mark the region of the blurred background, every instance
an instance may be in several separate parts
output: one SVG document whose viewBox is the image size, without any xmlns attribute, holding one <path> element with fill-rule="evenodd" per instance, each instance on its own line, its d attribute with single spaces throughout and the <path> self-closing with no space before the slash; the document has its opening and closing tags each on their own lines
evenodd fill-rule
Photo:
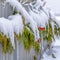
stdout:
<svg viewBox="0 0 60 60">
<path fill-rule="evenodd" d="M 60 15 L 60 0 L 45 0 L 46 2 L 46 6 L 52 10 L 56 15 Z"/>
</svg>

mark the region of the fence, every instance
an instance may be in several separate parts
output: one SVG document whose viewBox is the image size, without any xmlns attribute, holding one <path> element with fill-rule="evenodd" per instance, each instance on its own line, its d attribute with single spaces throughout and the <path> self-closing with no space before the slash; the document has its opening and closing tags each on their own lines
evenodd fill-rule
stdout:
<svg viewBox="0 0 60 60">
<path fill-rule="evenodd" d="M 13 13 L 13 12 L 12 8 L 8 3 L 4 5 L 4 4 L 0 2 L 0 17 L 5 17 L 6 18 Z"/>
<path fill-rule="evenodd" d="M 16 47 L 12 54 L 7 54 L 9 53 L 6 54 L 2 53 L 2 45 L 0 43 L 0 60 L 33 60 L 34 50 L 32 48 L 30 53 L 27 53 L 24 49 L 23 43 L 20 43 L 20 45 L 17 41 L 15 45 L 16 45 Z M 8 3 L 4 5 L 1 1 L 0 4 L 0 18 L 3 17 L 8 18 L 9 15 L 12 15 L 13 11 L 13 9 Z"/>
<path fill-rule="evenodd" d="M 7 54 L 3 54 L 2 51 L 2 45 L 0 43 L 0 60 L 34 60 L 33 55 L 34 57 L 35 52 L 32 47 L 32 49 L 31 49 L 30 53 L 26 52 L 26 50 L 24 48 L 23 43 L 21 43 L 19 44 L 17 40 L 15 44 L 15 49 L 12 54 L 8 54 L 7 52 Z M 0 4 L 0 17 L 3 17 L 8 18 L 9 15 L 12 15 L 13 11 L 13 9 L 8 3 L 4 5 L 1 1 Z M 39 55 L 38 58 L 39 60 Z M 45 43 L 45 42 L 44 41 L 44 43 Z M 44 46 L 45 48 L 45 45 Z"/>
</svg>

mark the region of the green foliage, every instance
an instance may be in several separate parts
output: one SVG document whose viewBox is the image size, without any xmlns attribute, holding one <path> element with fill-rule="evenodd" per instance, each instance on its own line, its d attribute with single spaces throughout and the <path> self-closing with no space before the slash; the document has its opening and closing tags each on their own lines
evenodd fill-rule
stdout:
<svg viewBox="0 0 60 60">
<path fill-rule="evenodd" d="M 24 29 L 24 31 L 22 35 L 23 40 L 25 49 L 30 50 L 33 44 L 34 40 L 34 35 L 33 34 L 28 27 L 25 26 Z"/>
<path fill-rule="evenodd" d="M 21 34 L 17 35 L 15 32 L 14 35 L 17 41 L 18 39 L 19 43 L 21 40 L 21 36 L 22 38 Z"/>
<path fill-rule="evenodd" d="M 52 42 L 54 38 L 53 31 L 51 23 L 51 21 L 50 20 L 48 24 L 46 24 L 45 30 L 41 32 L 43 33 L 39 33 L 43 35 L 43 40 L 48 40 L 46 41 Z"/>
<path fill-rule="evenodd" d="M 36 42 L 34 42 L 34 46 L 36 53 L 40 52 L 40 43 Z"/>
<path fill-rule="evenodd" d="M 17 14 L 18 12 L 17 13 L 16 8 L 13 13 L 13 15 Z"/>
<path fill-rule="evenodd" d="M 54 25 L 54 33 L 57 37 L 58 35 L 58 29 L 56 25 Z"/>
<path fill-rule="evenodd" d="M 53 53 L 52 56 L 53 58 L 57 58 L 56 57 Z"/>
<path fill-rule="evenodd" d="M 60 26 L 58 29 L 58 33 L 60 36 Z"/>
<path fill-rule="evenodd" d="M 31 27 L 30 29 L 27 25 L 24 27 L 24 31 L 22 35 L 24 46 L 24 47 L 27 51 L 31 51 L 29 50 L 33 47 L 37 53 L 38 51 L 39 53 L 40 45 L 38 43 L 34 41 L 34 35 L 32 31 L 31 32 Z"/>
<path fill-rule="evenodd" d="M 2 33 L 0 33 L 0 42 L 2 45 L 2 49 L 3 53 L 12 53 L 13 49 L 13 47 L 10 41 L 10 38 L 7 38 L 6 35 L 5 35 Z"/>
</svg>

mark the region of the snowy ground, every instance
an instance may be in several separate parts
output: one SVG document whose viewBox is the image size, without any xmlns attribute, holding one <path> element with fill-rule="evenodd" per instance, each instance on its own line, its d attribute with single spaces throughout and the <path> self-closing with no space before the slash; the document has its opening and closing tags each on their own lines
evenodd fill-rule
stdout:
<svg viewBox="0 0 60 60">
<path fill-rule="evenodd" d="M 44 58 L 41 60 L 60 60 L 60 38 L 56 38 L 54 44 L 53 42 L 54 47 L 53 48 L 54 52 L 53 53 L 56 58 L 53 58 L 52 55 L 47 55 L 45 52 L 43 56 Z"/>
<path fill-rule="evenodd" d="M 60 46 L 56 46 L 55 48 L 54 46 L 54 52 L 55 50 L 54 54 L 56 58 L 53 58 L 52 55 L 46 55 L 48 54 L 44 53 L 44 58 L 41 60 L 60 60 Z"/>
</svg>

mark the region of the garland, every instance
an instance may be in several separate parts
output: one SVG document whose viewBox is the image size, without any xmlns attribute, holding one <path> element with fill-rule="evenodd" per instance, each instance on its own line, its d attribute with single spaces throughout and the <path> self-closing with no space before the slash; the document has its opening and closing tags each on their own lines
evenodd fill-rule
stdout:
<svg viewBox="0 0 60 60">
<path fill-rule="evenodd" d="M 48 40 L 46 41 L 52 43 L 55 37 L 53 36 L 58 36 L 60 33 L 60 29 L 58 24 L 54 21 L 50 19 L 48 23 L 47 25 L 46 23 L 45 31 L 44 29 L 41 34 L 41 30 L 39 28 L 40 34 L 40 38 L 42 33 L 43 36 L 43 40 Z M 52 21 L 54 25 L 54 29 L 52 26 Z"/>
<path fill-rule="evenodd" d="M 39 53 L 40 48 L 40 44 L 34 40 L 34 35 L 32 31 L 30 30 L 32 29 L 27 26 L 25 26 L 24 29 L 24 31 L 22 35 L 24 46 L 24 47 L 27 51 L 31 51 L 29 50 L 33 47 L 37 53 L 38 51 Z M 28 24 L 27 23 L 27 25 L 28 25 Z"/>
<path fill-rule="evenodd" d="M 13 49 L 10 39 L 11 38 L 5 37 L 7 36 L 2 33 L 0 33 L 0 42 L 2 45 L 2 52 L 5 53 L 12 53 Z"/>
</svg>

